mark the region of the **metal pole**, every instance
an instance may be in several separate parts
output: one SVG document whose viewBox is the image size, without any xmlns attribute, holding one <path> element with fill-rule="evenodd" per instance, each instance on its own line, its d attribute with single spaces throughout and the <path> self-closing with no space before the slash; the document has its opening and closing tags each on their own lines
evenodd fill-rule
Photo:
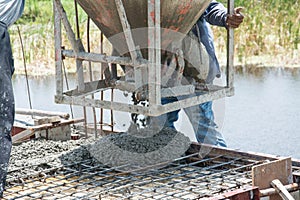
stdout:
<svg viewBox="0 0 300 200">
<path fill-rule="evenodd" d="M 155 92 L 156 94 L 155 99 L 155 103 L 156 105 L 160 105 L 161 103 L 161 26 L 160 11 L 161 7 L 160 5 L 161 1 L 159 0 L 155 0 L 155 71 L 156 77 L 155 75 L 156 80 L 155 81 Z"/>
<path fill-rule="evenodd" d="M 62 57 L 61 48 L 62 44 L 61 33 L 61 19 L 59 13 L 57 9 L 57 5 L 55 0 L 53 0 L 53 4 L 54 22 L 54 30 L 55 48 L 55 61 L 56 79 L 56 95 L 62 95 L 63 93 L 63 82 L 62 63 Z"/>
<path fill-rule="evenodd" d="M 66 30 L 67 36 L 70 42 L 73 49 L 74 49 L 75 53 L 76 54 L 84 50 L 83 44 L 79 38 L 76 40 L 75 34 L 68 19 L 64 9 L 60 1 L 61 0 L 54 0 L 56 3 L 56 10 L 59 14 L 60 19 L 62 22 Z M 83 70 L 82 61 L 76 58 L 77 75 L 78 81 L 78 87 L 79 91 L 84 91 L 84 81 Z"/>
<path fill-rule="evenodd" d="M 155 4 L 154 1 L 150 0 L 148 0 L 148 45 L 148 63 L 149 61 L 148 68 L 148 80 L 149 100 L 149 107 L 151 107 L 154 103 L 155 105 L 155 88 L 153 84 L 155 79 L 155 71 L 151 69 L 155 69 L 155 62 L 154 64 L 155 56 L 155 50 L 154 52 L 155 44 L 154 46 L 155 40 L 154 27 L 154 23 L 155 17 L 154 19 L 153 13 L 155 8 L 154 7 Z"/>
<path fill-rule="evenodd" d="M 234 73 L 234 36 L 234 32 L 233 28 L 228 28 L 227 35 L 227 87 L 232 89 L 232 93 L 233 91 Z M 234 0 L 228 0 L 228 14 L 230 15 L 234 13 Z"/>
<path fill-rule="evenodd" d="M 160 85 L 161 79 L 161 49 L 160 45 L 161 45 L 160 22 L 160 0 L 154 0 L 156 1 L 148 0 L 148 39 L 149 43 L 148 50 L 148 58 L 149 62 L 148 69 L 148 77 L 149 99 L 149 106 L 156 105 L 160 105 L 161 103 Z"/>
<path fill-rule="evenodd" d="M 120 18 L 121 26 L 122 24 L 123 31 L 127 45 L 133 64 L 134 68 L 135 81 L 136 89 L 141 88 L 139 87 L 143 86 L 142 75 L 141 69 L 137 68 L 139 56 L 140 52 L 138 54 L 138 51 L 141 51 L 135 45 L 132 34 L 130 25 L 127 18 L 126 13 L 122 0 L 115 0 L 117 9 Z"/>
</svg>

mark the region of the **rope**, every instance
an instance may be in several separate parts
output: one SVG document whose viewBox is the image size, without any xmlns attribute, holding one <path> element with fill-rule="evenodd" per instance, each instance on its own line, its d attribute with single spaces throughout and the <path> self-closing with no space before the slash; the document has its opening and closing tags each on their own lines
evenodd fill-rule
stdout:
<svg viewBox="0 0 300 200">
<path fill-rule="evenodd" d="M 76 23 L 77 38 L 78 40 L 80 38 L 79 25 L 78 20 L 79 22 L 78 11 L 78 7 L 77 0 L 74 0 L 75 11 Z"/>
<path fill-rule="evenodd" d="M 69 90 L 69 84 L 67 75 L 66 68 L 63 60 L 62 62 L 63 70 L 64 78 L 65 76 L 67 90 Z M 71 104 L 68 106 L 70 106 L 70 110 L 72 118 L 73 120 L 74 118 L 73 109 Z"/>
<path fill-rule="evenodd" d="M 103 42 L 104 37 L 102 31 L 100 34 L 100 54 L 103 54 L 104 53 Z M 100 108 L 100 129 L 103 130 L 103 126 L 104 120 L 103 121 L 104 112 L 103 108 Z M 101 62 L 101 68 L 100 66 L 101 70 L 100 69 L 101 73 L 101 79 L 102 81 L 104 77 L 102 72 L 103 70 L 103 65 Z M 100 100 L 103 101 L 104 97 L 104 93 L 102 90 L 100 93 Z"/>
<path fill-rule="evenodd" d="M 80 38 L 79 23 L 78 11 L 78 7 L 77 0 L 74 0 L 75 14 L 76 22 L 76 26 L 77 40 L 81 39 Z M 88 137 L 87 128 L 87 113 L 86 106 L 83 106 L 84 121 L 85 135 L 86 139 Z"/>
<path fill-rule="evenodd" d="M 90 53 L 90 17 L 88 17 L 87 24 L 87 45 L 88 53 Z M 98 138 L 97 127 L 97 120 L 96 111 L 95 107 L 92 107 L 93 116 L 94 120 L 94 124 L 95 138 Z M 92 64 L 90 60 L 88 63 L 89 68 L 89 72 L 90 80 L 92 83 L 93 79 Z M 94 94 L 93 95 L 92 93 L 91 98 L 94 99 Z"/>
<path fill-rule="evenodd" d="M 17 26 L 19 38 L 20 40 L 22 53 L 23 59 L 24 68 L 25 72 L 26 81 L 27 91 L 29 103 L 30 108 L 32 111 L 32 104 L 30 90 L 28 78 L 27 68 L 26 64 L 26 60 L 24 50 L 23 42 L 20 31 L 19 26 Z M 33 120 L 33 115 L 31 112 L 31 116 Z"/>
</svg>

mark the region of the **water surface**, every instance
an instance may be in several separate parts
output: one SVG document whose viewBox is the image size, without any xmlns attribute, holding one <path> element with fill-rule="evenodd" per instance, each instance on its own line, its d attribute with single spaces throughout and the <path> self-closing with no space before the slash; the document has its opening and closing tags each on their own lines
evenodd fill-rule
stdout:
<svg viewBox="0 0 300 200">
<path fill-rule="evenodd" d="M 230 148 L 285 156 L 290 156 L 300 159 L 300 132 L 298 127 L 300 123 L 300 77 L 298 71 L 290 72 L 279 68 L 275 70 L 265 71 L 258 71 L 258 73 L 240 73 L 235 76 L 235 96 L 216 102 L 215 106 L 216 119 L 220 128 L 226 139 Z M 53 111 L 70 112 L 70 107 L 67 105 L 59 105 L 54 103 L 55 87 L 55 76 L 49 76 L 41 78 L 30 77 L 29 82 L 30 90 L 33 109 L 37 109 Z M 15 76 L 13 80 L 17 108 L 29 108 L 26 81 L 24 76 Z M 118 112 L 115 116 L 115 124 L 118 129 L 126 129 L 128 125 L 129 113 Z M 184 115 L 181 111 L 181 120 L 175 125 L 179 130 L 189 135 L 193 140 L 193 135 L 191 135 L 191 128 Z M 78 107 L 73 107 L 74 117 L 83 117 L 82 108 Z M 131 98 L 123 95 L 123 93 L 116 93 L 117 98 L 127 101 Z M 70 86 L 74 85 L 74 79 L 70 78 Z M 106 111 L 105 116 L 110 119 L 109 113 Z M 88 110 L 90 120 L 92 111 Z"/>
</svg>

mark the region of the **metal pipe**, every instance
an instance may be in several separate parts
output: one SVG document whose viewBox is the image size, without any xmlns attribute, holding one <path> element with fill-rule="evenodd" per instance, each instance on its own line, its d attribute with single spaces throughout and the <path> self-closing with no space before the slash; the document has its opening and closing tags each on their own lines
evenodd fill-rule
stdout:
<svg viewBox="0 0 300 200">
<path fill-rule="evenodd" d="M 155 30 L 155 70 L 154 70 L 156 75 L 155 76 L 155 97 L 155 101 L 154 101 L 156 105 L 161 105 L 161 11 L 161 0 L 155 0 L 155 18 L 154 22 Z"/>
<path fill-rule="evenodd" d="M 149 106 L 150 108 L 156 105 L 160 105 L 161 103 L 161 95 L 160 91 L 161 85 L 161 53 L 160 22 L 160 0 L 148 0 L 148 59 L 149 63 L 148 68 L 148 79 L 149 101 Z"/>
<path fill-rule="evenodd" d="M 150 107 L 154 104 L 156 104 L 155 97 L 155 85 L 154 87 L 155 81 L 155 21 L 155 15 L 152 14 L 155 12 L 155 1 L 149 0 L 148 1 L 148 13 L 147 17 L 148 21 L 148 59 L 149 63 L 147 67 L 148 67 L 148 80 L 149 100 L 149 107 Z"/>
<path fill-rule="evenodd" d="M 62 54 L 61 50 L 62 46 L 61 20 L 61 18 L 58 12 L 57 7 L 58 6 L 55 0 L 53 0 L 53 5 L 54 21 L 54 25 L 55 51 L 55 64 L 56 82 L 56 95 L 62 95 L 63 93 L 63 83 L 62 60 Z"/>
<path fill-rule="evenodd" d="M 120 20 L 127 45 L 129 53 L 131 57 L 133 63 L 133 67 L 137 65 L 137 60 L 139 59 L 139 55 L 141 55 L 140 51 L 139 53 L 139 48 L 135 45 L 132 34 L 130 25 L 128 21 L 125 9 L 123 5 L 122 0 L 115 0 L 116 5 Z M 140 69 L 134 67 L 134 77 L 136 88 L 136 89 L 140 88 L 144 84 L 142 80 L 143 75 Z"/>
<path fill-rule="evenodd" d="M 227 31 L 227 73 L 227 87 L 233 90 L 234 88 L 233 81 L 234 83 L 234 32 L 233 28 L 229 27 Z M 234 0 L 228 0 L 228 14 L 231 15 L 234 13 Z"/>
<path fill-rule="evenodd" d="M 143 59 L 139 59 L 135 64 L 129 57 L 109 56 L 108 56 L 104 54 L 91 53 L 81 52 L 77 53 L 72 50 L 62 50 L 62 52 L 63 56 L 71 58 L 76 58 L 82 60 L 90 61 L 95 62 L 108 63 L 112 63 L 122 65 L 128 65 L 132 66 L 135 65 L 134 67 L 138 68 L 139 67 L 146 67 L 147 63 L 147 60 Z"/>
<path fill-rule="evenodd" d="M 59 96 L 57 95 L 55 98 L 56 102 L 63 102 L 67 104 L 80 105 L 100 107 L 100 108 L 109 109 L 127 112 L 132 113 L 143 114 L 149 116 L 157 116 L 173 111 L 191 106 L 200 104 L 208 101 L 215 100 L 219 99 L 226 96 L 226 89 L 222 89 L 213 91 L 197 96 L 192 97 L 163 105 L 155 105 L 151 107 L 145 107 L 136 105 L 132 105 L 125 103 L 106 101 L 94 100 L 86 98 L 79 97 Z"/>
<path fill-rule="evenodd" d="M 75 56 L 78 52 L 84 51 L 84 48 L 82 43 L 80 39 L 76 40 L 75 34 L 74 31 L 73 31 L 64 9 L 60 1 L 61 0 L 55 0 L 56 4 L 56 11 L 59 13 L 61 21 L 63 24 L 65 28 L 67 35 L 68 38 L 71 44 L 71 45 L 75 52 Z M 82 61 L 77 59 L 76 60 L 76 61 L 78 88 L 81 91 L 85 90 L 84 89 L 84 81 L 83 70 Z"/>
<path fill-rule="evenodd" d="M 270 188 L 266 189 L 260 190 L 260 195 L 261 197 L 270 196 L 275 194 L 279 194 L 279 192 L 275 191 L 277 190 L 273 188 Z M 293 184 L 289 184 L 284 186 L 287 191 L 292 192 L 300 190 L 300 186 L 296 183 L 291 183 Z"/>
</svg>

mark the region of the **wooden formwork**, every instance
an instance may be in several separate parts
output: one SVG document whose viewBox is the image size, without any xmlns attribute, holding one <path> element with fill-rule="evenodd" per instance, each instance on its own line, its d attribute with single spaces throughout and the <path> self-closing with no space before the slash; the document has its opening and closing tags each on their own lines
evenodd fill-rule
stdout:
<svg viewBox="0 0 300 200">
<path fill-rule="evenodd" d="M 15 122 L 11 132 L 12 138 L 12 143 L 20 143 L 20 142 L 35 138 L 39 138 L 41 137 L 46 139 L 55 140 L 71 140 L 71 132 L 70 125 L 78 123 L 85 121 L 81 118 L 75 119 L 69 119 L 69 114 L 65 113 L 58 112 L 37 110 L 27 109 L 18 109 L 17 107 L 16 111 L 17 119 L 15 119 Z"/>
</svg>

